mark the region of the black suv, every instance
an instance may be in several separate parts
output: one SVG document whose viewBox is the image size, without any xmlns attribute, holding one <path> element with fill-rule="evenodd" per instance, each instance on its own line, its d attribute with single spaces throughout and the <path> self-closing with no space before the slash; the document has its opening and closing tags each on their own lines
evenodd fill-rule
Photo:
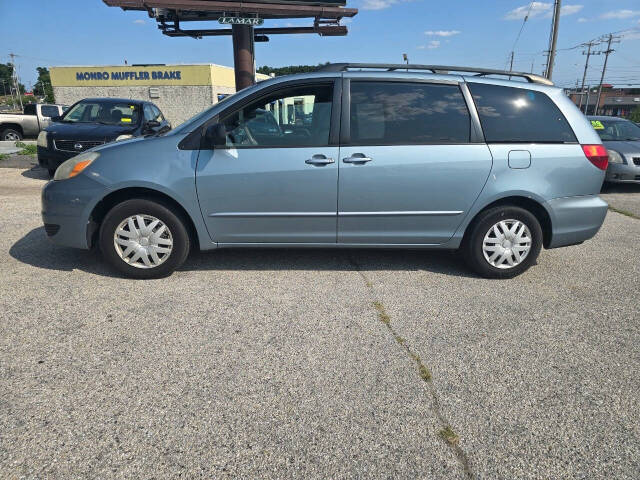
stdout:
<svg viewBox="0 0 640 480">
<path fill-rule="evenodd" d="M 39 166 L 47 169 L 51 177 L 59 165 L 68 159 L 91 148 L 113 141 L 122 140 L 138 136 L 159 134 L 171 130 L 171 125 L 165 119 L 158 107 L 150 102 L 136 100 L 112 98 L 92 98 L 81 100 L 70 107 L 62 116 L 52 118 L 53 124 L 40 133 L 37 144 Z"/>
</svg>

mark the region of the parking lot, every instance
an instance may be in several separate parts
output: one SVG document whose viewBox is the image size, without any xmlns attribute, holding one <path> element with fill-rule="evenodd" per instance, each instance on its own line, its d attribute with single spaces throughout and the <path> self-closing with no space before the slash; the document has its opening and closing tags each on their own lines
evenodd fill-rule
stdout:
<svg viewBox="0 0 640 480">
<path fill-rule="evenodd" d="M 485 280 L 470 274 L 454 253 L 360 250 L 228 250 L 192 256 L 181 270 L 165 280 L 137 281 L 116 277 L 93 253 L 57 247 L 48 242 L 41 224 L 39 195 L 46 178 L 40 169 L 0 168 L 0 476 L 4 478 L 215 478 L 220 477 L 265 478 L 640 478 L 640 375 L 640 317 L 638 283 L 640 276 L 640 186 L 614 187 L 603 196 L 613 205 L 601 231 L 593 240 L 579 246 L 542 252 L 537 264 L 522 276 L 506 281 Z"/>
</svg>

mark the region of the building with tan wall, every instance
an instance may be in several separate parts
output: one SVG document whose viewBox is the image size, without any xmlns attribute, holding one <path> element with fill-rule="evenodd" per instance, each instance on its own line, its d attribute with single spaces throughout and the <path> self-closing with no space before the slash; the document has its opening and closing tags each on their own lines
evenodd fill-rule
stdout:
<svg viewBox="0 0 640 480">
<path fill-rule="evenodd" d="M 216 103 L 225 96 L 235 93 L 235 81 L 233 68 L 211 64 L 190 64 L 188 65 L 130 65 L 108 66 L 76 66 L 50 67 L 50 74 L 56 103 L 70 105 L 84 98 L 103 97 L 112 97 L 153 101 L 159 108 L 174 127 Z M 258 73 L 257 80 L 270 78 Z"/>
</svg>

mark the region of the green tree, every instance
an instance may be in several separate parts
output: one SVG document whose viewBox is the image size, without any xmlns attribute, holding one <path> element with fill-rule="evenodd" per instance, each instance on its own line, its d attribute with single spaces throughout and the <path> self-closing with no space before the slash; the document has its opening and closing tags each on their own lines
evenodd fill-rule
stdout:
<svg viewBox="0 0 640 480">
<path fill-rule="evenodd" d="M 46 103 L 54 103 L 54 98 L 52 86 L 50 78 L 50 73 L 46 67 L 37 67 L 38 77 L 33 90 L 34 95 L 43 96 Z"/>
<path fill-rule="evenodd" d="M 629 119 L 634 122 L 640 122 L 640 106 L 637 106 L 631 113 Z"/>
<path fill-rule="evenodd" d="M 257 69 L 257 72 L 262 74 L 269 75 L 273 73 L 276 76 L 286 75 L 300 73 L 314 72 L 320 67 L 329 63 L 327 62 L 323 64 L 321 63 L 315 66 L 313 65 L 303 65 L 291 66 L 277 67 L 263 66 Z"/>
</svg>

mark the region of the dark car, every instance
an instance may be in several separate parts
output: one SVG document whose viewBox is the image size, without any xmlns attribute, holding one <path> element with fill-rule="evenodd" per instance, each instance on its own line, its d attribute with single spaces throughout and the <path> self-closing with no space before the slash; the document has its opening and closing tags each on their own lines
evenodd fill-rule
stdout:
<svg viewBox="0 0 640 480">
<path fill-rule="evenodd" d="M 137 100 L 110 98 L 92 98 L 79 101 L 67 109 L 62 116 L 53 118 L 54 123 L 39 134 L 37 145 L 39 165 L 47 169 L 50 176 L 53 176 L 58 166 L 68 159 L 91 148 L 113 141 L 122 140 L 138 136 L 158 134 L 168 131 L 171 127 L 157 106 L 152 103 Z"/>
<path fill-rule="evenodd" d="M 628 120 L 619 117 L 601 116 L 589 116 L 592 125 L 600 137 L 609 154 L 609 162 L 606 174 L 605 181 L 613 183 L 640 183 L 640 127 Z"/>
</svg>

